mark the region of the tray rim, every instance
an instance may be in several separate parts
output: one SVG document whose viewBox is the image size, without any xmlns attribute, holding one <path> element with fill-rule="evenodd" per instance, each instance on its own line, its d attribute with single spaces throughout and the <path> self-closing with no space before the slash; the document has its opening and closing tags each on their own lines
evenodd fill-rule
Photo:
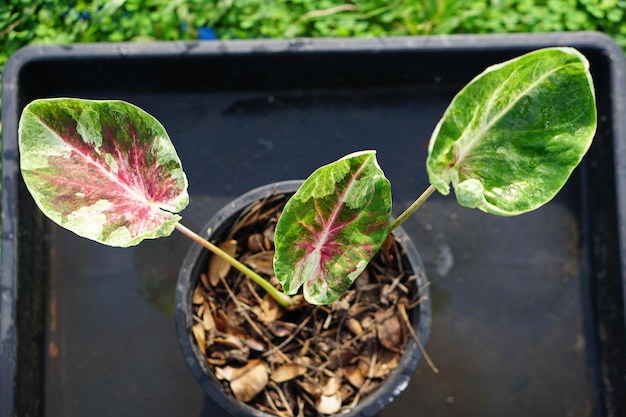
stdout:
<svg viewBox="0 0 626 417">
<path fill-rule="evenodd" d="M 626 165 L 626 61 L 623 50 L 607 35 L 597 32 L 558 32 L 552 33 L 494 34 L 465 34 L 377 38 L 305 38 L 278 40 L 260 39 L 252 40 L 204 41 L 158 41 L 142 43 L 123 42 L 119 43 L 94 43 L 63 45 L 28 46 L 19 50 L 9 58 L 4 68 L 2 84 L 2 121 L 3 125 L 2 176 L 2 257 L 0 281 L 0 417 L 14 416 L 14 381 L 17 369 L 17 330 L 14 318 L 17 311 L 18 265 L 19 255 L 18 240 L 19 222 L 17 184 L 20 179 L 17 143 L 18 101 L 21 69 L 30 63 L 44 61 L 78 60 L 88 58 L 122 59 L 165 58 L 220 55 L 345 53 L 414 52 L 447 52 L 472 50 L 483 51 L 500 51 L 515 48 L 537 48 L 549 46 L 571 46 L 601 50 L 610 61 L 610 72 L 613 148 L 615 163 L 615 175 L 622 300 L 626 300 Z"/>
</svg>

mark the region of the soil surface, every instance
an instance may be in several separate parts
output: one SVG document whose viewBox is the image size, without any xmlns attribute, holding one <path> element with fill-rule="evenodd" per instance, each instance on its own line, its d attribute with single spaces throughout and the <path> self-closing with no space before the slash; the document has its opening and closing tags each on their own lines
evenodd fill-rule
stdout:
<svg viewBox="0 0 626 417">
<path fill-rule="evenodd" d="M 309 305 L 299 296 L 297 305 L 287 310 L 282 308 L 256 284 L 218 258 L 212 256 L 193 293 L 194 335 L 199 347 L 218 379 L 222 381 L 226 391 L 257 409 L 280 416 L 305 416 L 334 414 L 349 410 L 374 391 L 397 366 L 409 338 L 416 338 L 410 319 L 412 310 L 421 301 L 420 289 L 416 288 L 417 276 L 407 268 L 408 264 L 397 241 L 391 235 L 366 269 L 339 301 L 326 306 Z M 218 245 L 279 287 L 272 268 L 274 227 L 287 198 L 281 194 L 257 203 L 242 213 L 228 234 Z"/>
</svg>

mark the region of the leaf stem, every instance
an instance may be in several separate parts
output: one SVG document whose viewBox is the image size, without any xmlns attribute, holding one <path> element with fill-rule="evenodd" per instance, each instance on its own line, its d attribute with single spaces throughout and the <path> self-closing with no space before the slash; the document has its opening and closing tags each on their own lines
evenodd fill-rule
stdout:
<svg viewBox="0 0 626 417">
<path fill-rule="evenodd" d="M 292 297 L 288 296 L 277 289 L 264 278 L 215 245 L 200 236 L 180 223 L 176 223 L 176 228 L 183 234 L 210 251 L 223 259 L 236 269 L 241 272 L 263 288 L 268 293 L 273 297 L 278 304 L 285 308 L 286 308 L 294 304 Z"/>
<path fill-rule="evenodd" d="M 390 231 L 394 230 L 397 227 L 401 224 L 417 210 L 436 190 L 435 186 L 431 184 L 400 216 L 393 221 L 390 227 Z"/>
</svg>

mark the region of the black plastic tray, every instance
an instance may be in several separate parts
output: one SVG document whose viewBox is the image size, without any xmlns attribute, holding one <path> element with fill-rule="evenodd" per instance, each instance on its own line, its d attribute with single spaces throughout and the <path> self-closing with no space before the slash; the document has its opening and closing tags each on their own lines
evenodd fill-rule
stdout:
<svg viewBox="0 0 626 417">
<path fill-rule="evenodd" d="M 176 272 L 190 243 L 180 235 L 144 243 L 132 249 L 112 249 L 81 239 L 44 220 L 26 192 L 18 171 L 17 124 L 22 107 L 35 98 L 57 96 L 124 99 L 141 106 L 161 120 L 176 145 L 190 181 L 191 206 L 182 214 L 187 227 L 198 228 L 226 202 L 249 189 L 272 181 L 304 178 L 316 167 L 355 150 L 374 148 L 392 184 L 396 214 L 428 186 L 425 171 L 426 146 L 430 133 L 453 95 L 470 79 L 489 65 L 542 46 L 565 45 L 577 47 L 590 59 L 597 90 L 599 130 L 591 150 L 557 199 L 535 212 L 516 218 L 499 218 L 457 206 L 454 197 L 434 196 L 406 226 L 424 259 L 432 285 L 433 327 L 427 349 L 441 372 L 436 375 L 422 362 L 406 392 L 380 414 L 384 416 L 626 416 L 624 289 L 625 195 L 626 98 L 624 54 L 609 38 L 599 34 L 573 33 L 544 35 L 458 36 L 382 39 L 259 41 L 80 45 L 26 48 L 13 56 L 4 69 L 3 90 L 2 278 L 0 335 L 0 416 L 224 416 L 198 389 L 178 349 L 173 316 Z"/>
</svg>

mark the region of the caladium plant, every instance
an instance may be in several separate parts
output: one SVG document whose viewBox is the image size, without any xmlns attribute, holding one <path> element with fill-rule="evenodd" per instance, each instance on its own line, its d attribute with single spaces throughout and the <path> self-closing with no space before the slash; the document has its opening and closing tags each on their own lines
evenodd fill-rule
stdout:
<svg viewBox="0 0 626 417">
<path fill-rule="evenodd" d="M 394 228 L 401 223 L 435 191 L 447 195 L 452 184 L 459 204 L 503 216 L 522 214 L 545 204 L 559 191 L 590 146 L 596 127 L 595 96 L 588 63 L 582 54 L 571 48 L 545 48 L 488 68 L 459 92 L 437 125 L 431 139 L 426 167 L 432 185 L 394 222 L 391 216 L 391 186 L 377 162 L 375 150 L 356 152 L 315 171 L 288 202 L 276 226 L 274 270 L 286 294 L 295 294 L 301 286 L 306 300 L 317 305 L 336 301 L 360 274 Z M 59 98 L 36 100 L 24 108 L 19 126 L 19 142 L 21 169 L 25 183 L 42 212 L 60 225 L 84 237 L 112 246 L 134 246 L 144 239 L 167 236 L 177 229 L 219 256 L 258 283 L 283 306 L 291 305 L 294 300 L 228 254 L 182 225 L 178 214 L 188 203 L 187 180 L 176 152 L 164 128 L 156 119 L 137 107 L 121 101 L 104 101 Z"/>
<path fill-rule="evenodd" d="M 111 246 L 126 247 L 138 244 L 145 239 L 169 236 L 175 228 L 228 261 L 236 268 L 258 283 L 283 306 L 291 305 L 291 299 L 279 291 L 266 280 L 222 250 L 182 225 L 178 213 L 188 205 L 187 179 L 173 145 L 164 128 L 155 118 L 132 104 L 120 101 L 99 101 L 68 98 L 34 100 L 24 108 L 19 123 L 19 145 L 21 172 L 28 189 L 42 212 L 58 224 L 83 237 Z"/>
<path fill-rule="evenodd" d="M 445 195 L 449 193 L 451 183 L 459 204 L 503 216 L 512 216 L 533 210 L 551 200 L 565 183 L 590 146 L 596 129 L 595 93 L 587 59 L 573 48 L 545 48 L 488 68 L 470 82 L 457 94 L 437 125 L 430 140 L 426 165 L 431 185 L 412 205 L 393 222 L 388 207 L 374 202 L 389 201 L 388 188 L 377 163 L 373 151 L 350 155 L 313 173 L 286 206 L 276 228 L 274 265 L 278 280 L 290 294 L 303 284 L 305 298 L 312 303 L 331 303 L 352 283 L 383 242 L 388 232 L 403 222 L 436 190 Z M 344 197 L 351 183 L 358 191 L 358 204 Z M 367 154 L 369 175 L 362 175 L 362 164 L 351 161 L 364 160 Z"/>
</svg>

